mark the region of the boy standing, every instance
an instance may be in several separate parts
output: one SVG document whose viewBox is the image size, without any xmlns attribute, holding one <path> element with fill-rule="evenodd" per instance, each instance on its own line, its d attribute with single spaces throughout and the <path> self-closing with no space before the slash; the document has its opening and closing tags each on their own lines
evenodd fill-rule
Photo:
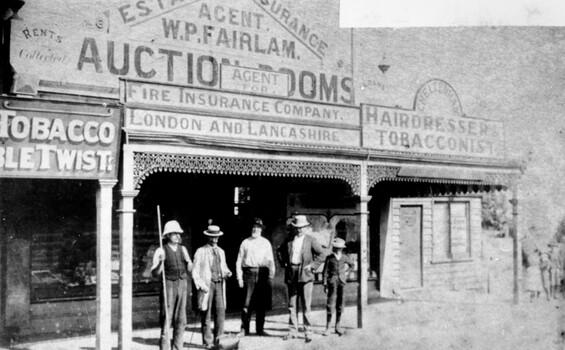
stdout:
<svg viewBox="0 0 565 350">
<path fill-rule="evenodd" d="M 323 278 L 324 292 L 328 295 L 326 308 L 327 312 L 327 322 L 325 331 L 322 335 L 326 336 L 330 334 L 330 327 L 332 319 L 332 311 L 335 303 L 336 315 L 336 319 L 335 330 L 337 334 L 341 336 L 344 332 L 340 325 L 344 302 L 343 296 L 344 292 L 344 288 L 347 282 L 347 273 L 349 268 L 353 267 L 353 263 L 349 257 L 342 252 L 345 247 L 345 241 L 340 238 L 335 238 L 332 242 L 332 247 L 333 253 L 329 255 L 326 259 L 323 271 Z"/>
</svg>

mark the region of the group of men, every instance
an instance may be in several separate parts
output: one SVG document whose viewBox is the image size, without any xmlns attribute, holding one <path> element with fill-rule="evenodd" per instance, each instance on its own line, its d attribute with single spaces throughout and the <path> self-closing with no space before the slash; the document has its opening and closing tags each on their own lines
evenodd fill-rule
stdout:
<svg viewBox="0 0 565 350">
<path fill-rule="evenodd" d="M 192 262 L 186 248 L 180 244 L 183 231 L 177 221 L 170 221 L 165 224 L 163 232 L 164 245 L 156 250 L 153 259 L 152 271 L 153 277 L 163 277 L 163 291 L 161 295 L 161 334 L 160 349 L 182 349 L 184 329 L 186 325 L 187 276 L 191 273 L 197 293 L 198 309 L 201 315 L 201 326 L 203 345 L 209 349 L 218 343 L 224 332 L 226 301 L 226 289 L 225 280 L 233 275 L 226 264 L 225 251 L 218 246 L 218 238 L 224 234 L 217 225 L 210 225 L 203 233 L 208 239 L 208 243 L 197 249 Z M 302 306 L 306 342 L 312 341 L 312 326 L 310 318 L 314 273 L 325 260 L 324 250 L 313 236 L 306 234 L 311 227 L 305 215 L 295 215 L 291 224 L 296 234 L 288 238 L 276 251 L 281 264 L 285 269 L 285 282 L 288 288 L 289 306 L 289 333 L 283 338 L 287 339 L 296 338 L 298 334 L 298 301 Z M 238 336 L 244 336 L 250 334 L 250 323 L 252 311 L 256 313 L 256 334 L 263 336 L 268 336 L 264 328 L 266 311 L 270 308 L 272 281 L 275 275 L 275 265 L 271 243 L 261 235 L 264 228 L 262 220 L 257 218 L 253 222 L 250 236 L 241 243 L 236 263 L 236 275 L 239 287 L 243 290 L 243 302 L 241 314 L 241 330 Z M 341 285 L 343 278 L 337 269 L 334 278 L 325 271 L 324 290 L 328 290 L 326 283 Z M 339 252 L 344 246 L 344 240 L 333 242 Z M 338 305 L 336 331 L 340 335 L 339 318 L 341 310 Z M 328 310 L 329 318 L 325 335 L 327 335 L 332 312 Z M 214 317 L 214 332 L 210 326 Z M 169 333 L 173 327 L 172 340 Z M 329 286 L 332 291 L 337 289 Z"/>
</svg>

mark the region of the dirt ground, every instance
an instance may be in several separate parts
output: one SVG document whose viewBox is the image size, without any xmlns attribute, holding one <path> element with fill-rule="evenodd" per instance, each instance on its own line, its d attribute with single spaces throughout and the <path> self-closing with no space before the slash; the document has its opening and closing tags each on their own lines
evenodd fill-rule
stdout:
<svg viewBox="0 0 565 350">
<path fill-rule="evenodd" d="M 334 334 L 328 337 L 322 335 L 325 323 L 325 310 L 313 311 L 314 341 L 306 344 L 303 338 L 285 341 L 283 337 L 288 331 L 288 316 L 284 314 L 267 316 L 266 329 L 272 336 L 268 337 L 247 336 L 240 340 L 240 349 L 249 350 L 345 349 L 426 350 L 459 350 L 463 349 L 480 350 L 486 349 L 505 350 L 565 350 L 565 298 L 547 300 L 542 297 L 531 303 L 524 293 L 520 305 L 513 305 L 512 282 L 512 240 L 508 238 L 495 238 L 493 232 L 487 232 L 484 237 L 481 255 L 485 285 L 483 294 L 472 291 L 438 291 L 431 294 L 399 300 L 382 300 L 363 309 L 364 321 L 362 330 L 357 328 L 357 310 L 355 306 L 346 307 L 343 323 L 347 331 L 341 338 Z M 59 350 L 95 350 L 95 336 L 45 342 L 21 344 L 13 347 L 22 350 L 54 349 Z M 134 331 L 133 350 L 158 349 L 159 329 L 146 329 Z M 188 326 L 185 335 L 185 349 L 202 349 L 199 324 L 193 323 Z M 233 318 L 226 321 L 225 331 L 232 334 L 239 331 L 239 319 Z M 113 333 L 112 349 L 117 349 L 117 334 Z"/>
</svg>

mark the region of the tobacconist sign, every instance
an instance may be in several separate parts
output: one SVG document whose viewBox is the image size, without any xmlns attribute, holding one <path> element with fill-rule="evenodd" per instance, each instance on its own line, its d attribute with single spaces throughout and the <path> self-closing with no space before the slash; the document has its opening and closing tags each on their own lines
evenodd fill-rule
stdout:
<svg viewBox="0 0 565 350">
<path fill-rule="evenodd" d="M 0 177 L 51 178 L 80 179 L 115 179 L 117 175 L 117 165 L 120 130 L 120 119 L 117 110 L 106 108 L 95 109 L 89 106 L 82 113 L 78 112 L 81 108 L 75 106 L 33 103 L 18 101 L 4 101 L 0 110 Z"/>
<path fill-rule="evenodd" d="M 459 98 L 451 86 L 442 80 L 434 79 L 424 84 L 417 92 L 413 110 L 394 107 L 387 107 L 372 105 L 362 105 L 362 147 L 370 149 L 392 151 L 419 155 L 446 156 L 499 159 L 505 157 L 504 130 L 502 122 L 467 117 L 463 114 Z"/>
</svg>

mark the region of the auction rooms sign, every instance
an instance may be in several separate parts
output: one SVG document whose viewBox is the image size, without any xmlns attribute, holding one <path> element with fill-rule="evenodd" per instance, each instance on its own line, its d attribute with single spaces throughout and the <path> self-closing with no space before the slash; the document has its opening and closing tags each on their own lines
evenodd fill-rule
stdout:
<svg viewBox="0 0 565 350">
<path fill-rule="evenodd" d="M 120 118 L 114 115 L 118 110 L 105 108 L 102 113 L 86 110 L 84 115 L 71 110 L 70 106 L 62 105 L 56 107 L 25 103 L 20 101 L 2 101 L 4 108 L 0 110 L 0 139 L 3 143 L 0 147 L 0 177 L 87 179 L 115 179 L 117 175 L 117 153 L 119 142 L 120 129 L 119 124 Z"/>
<path fill-rule="evenodd" d="M 428 82 L 419 89 L 415 99 L 415 108 L 411 110 L 394 107 L 387 107 L 372 105 L 362 105 L 362 146 L 366 148 L 416 154 L 423 154 L 500 159 L 505 157 L 504 142 L 504 132 L 502 122 L 471 118 L 464 116 L 457 95 L 451 86 L 443 81 L 435 79 Z"/>
</svg>

